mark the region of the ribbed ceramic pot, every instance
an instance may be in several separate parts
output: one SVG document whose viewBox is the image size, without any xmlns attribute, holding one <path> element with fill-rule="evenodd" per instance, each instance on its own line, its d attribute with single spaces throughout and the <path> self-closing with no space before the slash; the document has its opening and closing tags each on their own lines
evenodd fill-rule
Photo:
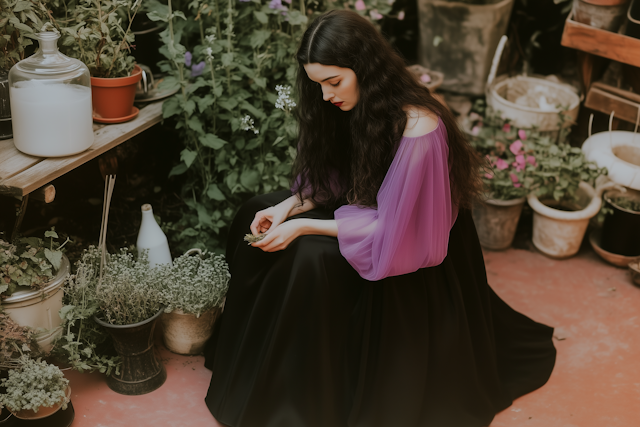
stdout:
<svg viewBox="0 0 640 427">
<path fill-rule="evenodd" d="M 473 207 L 472 214 L 480 242 L 483 248 L 494 250 L 504 250 L 510 247 L 513 241 L 519 220 L 526 198 L 522 197 L 517 199 L 507 200 L 499 200 L 489 198 L 477 201 Z"/>
<path fill-rule="evenodd" d="M 214 308 L 202 314 L 198 317 L 192 314 L 186 314 L 179 310 L 175 310 L 169 313 L 164 313 L 161 318 L 163 330 L 163 337 L 165 345 L 171 352 L 184 355 L 194 355 L 201 354 L 207 341 L 211 336 L 213 332 L 213 327 L 221 312 L 221 308 Z"/>
<path fill-rule="evenodd" d="M 578 200 L 576 204 L 576 208 L 559 206 L 558 209 L 551 206 L 555 206 L 554 200 L 541 200 L 533 194 L 528 195 L 528 202 L 534 212 L 533 223 L 533 235 L 532 240 L 537 249 L 549 257 L 559 259 L 569 258 L 577 253 L 581 245 L 590 219 L 599 213 L 601 205 L 601 199 L 594 188 L 585 182 L 581 182 L 577 192 Z"/>
<path fill-rule="evenodd" d="M 113 339 L 114 346 L 122 362 L 119 376 L 113 374 L 107 378 L 107 383 L 110 388 L 118 393 L 126 395 L 142 395 L 155 390 L 164 384 L 166 377 L 166 371 L 156 352 L 154 340 L 154 333 L 157 320 L 163 312 L 164 308 L 161 308 L 154 316 L 141 322 L 128 325 L 112 325 L 94 315 L 94 319 L 97 323 L 106 328 Z"/>
</svg>

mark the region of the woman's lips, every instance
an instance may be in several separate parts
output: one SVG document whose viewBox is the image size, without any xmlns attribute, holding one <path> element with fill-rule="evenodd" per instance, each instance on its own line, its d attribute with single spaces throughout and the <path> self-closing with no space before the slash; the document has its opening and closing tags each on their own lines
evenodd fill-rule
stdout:
<svg viewBox="0 0 640 427">
<path fill-rule="evenodd" d="M 332 103 L 336 106 L 339 107 L 344 103 L 342 102 L 338 102 L 336 103 Z"/>
</svg>

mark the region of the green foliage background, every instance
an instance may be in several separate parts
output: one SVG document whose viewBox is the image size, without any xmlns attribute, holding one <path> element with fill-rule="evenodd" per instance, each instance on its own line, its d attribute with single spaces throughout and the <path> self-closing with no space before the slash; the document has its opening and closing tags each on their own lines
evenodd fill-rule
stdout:
<svg viewBox="0 0 640 427">
<path fill-rule="evenodd" d="M 291 164 L 296 152 L 293 146 L 297 132 L 296 121 L 291 111 L 276 108 L 276 85 L 293 86 L 297 66 L 295 55 L 299 41 L 310 19 L 329 8 L 347 7 L 355 11 L 355 1 L 342 3 L 296 0 L 271 9 L 268 1 L 209 0 L 185 2 L 173 0 L 164 5 L 156 1 L 147 2 L 148 17 L 155 21 L 166 22 L 166 28 L 161 34 L 163 45 L 161 52 L 167 59 L 159 64 L 162 71 L 169 74 L 161 84 L 161 88 L 178 90 L 177 94 L 166 101 L 163 107 L 163 118 L 174 120 L 184 146 L 180 156 L 180 163 L 173 168 L 171 175 L 187 175 L 181 193 L 187 208 L 178 222 L 163 224 L 175 250 L 182 252 L 193 247 L 223 252 L 227 229 L 241 203 L 252 195 L 289 188 Z M 382 16 L 391 12 L 391 6 L 387 0 L 366 0 L 364 9 L 357 12 L 376 23 Z M 254 122 L 255 132 L 243 125 L 242 120 L 248 115 Z M 184 63 L 187 51 L 192 55 L 191 64 Z"/>
</svg>

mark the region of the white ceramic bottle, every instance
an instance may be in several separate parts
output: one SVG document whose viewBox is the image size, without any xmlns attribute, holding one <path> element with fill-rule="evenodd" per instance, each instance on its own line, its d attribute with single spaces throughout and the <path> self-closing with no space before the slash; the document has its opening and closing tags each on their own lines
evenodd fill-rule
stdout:
<svg viewBox="0 0 640 427">
<path fill-rule="evenodd" d="M 149 203 L 141 206 L 142 214 L 142 220 L 137 240 L 137 247 L 139 255 L 143 250 L 147 249 L 149 262 L 151 267 L 161 264 L 171 264 L 172 260 L 167 238 L 154 218 L 152 207 Z"/>
</svg>

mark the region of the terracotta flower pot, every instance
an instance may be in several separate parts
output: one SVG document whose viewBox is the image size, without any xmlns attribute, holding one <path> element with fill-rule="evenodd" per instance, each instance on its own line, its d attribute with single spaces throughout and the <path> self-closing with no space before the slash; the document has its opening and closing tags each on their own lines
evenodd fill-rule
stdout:
<svg viewBox="0 0 640 427">
<path fill-rule="evenodd" d="M 136 87 L 142 76 L 142 69 L 136 64 L 130 76 L 118 78 L 105 78 L 91 77 L 93 112 L 94 120 L 109 123 L 121 123 L 133 119 L 137 114 L 137 110 L 133 105 L 135 97 Z"/>
<path fill-rule="evenodd" d="M 186 355 L 194 355 L 201 354 L 207 341 L 211 336 L 213 332 L 213 327 L 216 320 L 221 312 L 221 308 L 215 308 L 203 313 L 200 317 L 190 314 L 186 314 L 179 310 L 163 314 L 161 320 L 163 327 L 163 335 L 165 346 L 174 353 Z"/>
<path fill-rule="evenodd" d="M 12 413 L 16 418 L 24 420 L 36 420 L 48 417 L 59 411 L 65 399 L 61 399 L 60 402 L 50 407 L 40 407 L 37 412 L 32 411 L 34 410 L 26 409 Z M 67 385 L 66 394 L 67 399 L 70 399 L 71 393 L 71 387 Z"/>
</svg>

